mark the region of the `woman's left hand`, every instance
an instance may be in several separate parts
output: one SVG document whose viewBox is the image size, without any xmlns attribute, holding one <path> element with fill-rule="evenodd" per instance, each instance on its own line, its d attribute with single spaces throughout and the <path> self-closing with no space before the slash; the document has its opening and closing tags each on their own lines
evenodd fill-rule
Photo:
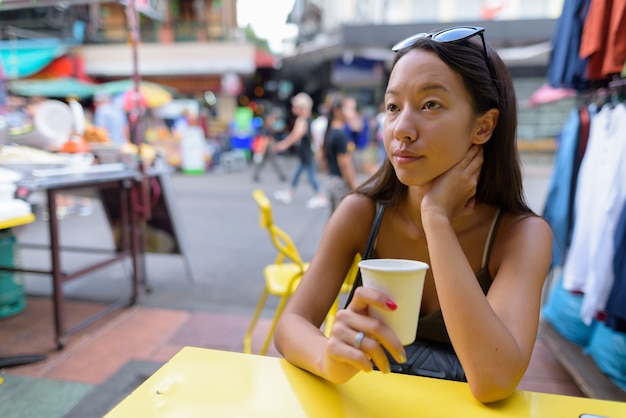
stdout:
<svg viewBox="0 0 626 418">
<path fill-rule="evenodd" d="M 472 145 L 468 150 L 462 160 L 438 177 L 434 179 L 428 191 L 423 198 L 421 206 L 422 216 L 430 212 L 436 212 L 443 215 L 451 220 L 456 217 L 468 214 L 473 210 L 478 182 L 483 162 L 483 151 L 481 145 Z"/>
</svg>

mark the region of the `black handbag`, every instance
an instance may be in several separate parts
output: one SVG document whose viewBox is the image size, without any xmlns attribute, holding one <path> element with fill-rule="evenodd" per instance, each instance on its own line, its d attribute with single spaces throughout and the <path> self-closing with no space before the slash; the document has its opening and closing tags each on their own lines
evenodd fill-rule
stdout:
<svg viewBox="0 0 626 418">
<path fill-rule="evenodd" d="M 391 355 L 387 354 L 390 364 L 391 372 L 457 381 L 467 382 L 466 377 L 461 364 L 452 346 L 448 344 L 436 342 L 421 338 L 417 338 L 412 344 L 405 346 L 407 358 L 407 362 L 402 364 L 396 362 Z M 372 224 L 365 251 L 361 259 L 366 259 L 370 257 L 378 231 L 385 209 L 385 204 L 379 204 Z M 359 269 L 352 288 L 345 305 L 348 306 L 357 287 L 362 286 L 361 273 Z"/>
</svg>

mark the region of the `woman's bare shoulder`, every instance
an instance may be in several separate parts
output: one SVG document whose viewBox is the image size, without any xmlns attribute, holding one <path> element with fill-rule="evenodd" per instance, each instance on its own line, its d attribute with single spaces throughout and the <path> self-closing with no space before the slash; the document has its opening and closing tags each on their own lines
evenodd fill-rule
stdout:
<svg viewBox="0 0 626 418">
<path fill-rule="evenodd" d="M 338 206 L 330 218 L 326 228 L 328 232 L 337 237 L 354 239 L 355 243 L 363 241 L 363 237 L 367 238 L 373 221 L 376 208 L 374 200 L 361 194 L 354 193 L 345 197 Z"/>
<path fill-rule="evenodd" d="M 377 206 L 376 202 L 371 198 L 358 193 L 352 193 L 345 197 L 341 202 L 336 210 L 337 216 L 353 225 L 358 224 L 365 224 L 369 228 L 374 218 Z"/>
<path fill-rule="evenodd" d="M 513 236 L 520 235 L 524 236 L 528 235 L 533 236 L 540 235 L 536 238 L 542 238 L 551 234 L 551 229 L 547 221 L 542 217 L 535 214 L 517 214 L 507 213 L 503 215 L 502 223 L 506 230 Z"/>
<path fill-rule="evenodd" d="M 548 262 L 551 257 L 552 243 L 552 234 L 550 226 L 545 219 L 537 215 L 531 214 L 519 214 L 505 213 L 497 232 L 496 241 L 494 248 L 494 256 L 521 258 L 540 260 Z"/>
</svg>

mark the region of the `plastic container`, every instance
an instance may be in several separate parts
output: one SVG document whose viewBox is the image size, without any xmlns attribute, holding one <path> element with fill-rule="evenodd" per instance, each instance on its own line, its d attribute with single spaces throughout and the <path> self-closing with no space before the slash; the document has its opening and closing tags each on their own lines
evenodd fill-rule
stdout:
<svg viewBox="0 0 626 418">
<path fill-rule="evenodd" d="M 251 150 L 252 146 L 253 137 L 252 136 L 240 137 L 235 136 L 231 138 L 230 145 L 232 149 L 236 149 Z"/>
<path fill-rule="evenodd" d="M 203 174 L 206 169 L 206 162 L 205 158 L 206 150 L 206 141 L 202 129 L 196 126 L 190 126 L 185 129 L 184 134 L 181 140 L 181 155 L 182 153 L 181 169 L 184 174 Z"/>
<path fill-rule="evenodd" d="M 0 182 L 0 202 L 5 202 L 14 199 L 17 186 L 13 183 L 8 183 Z"/>
<path fill-rule="evenodd" d="M 32 213 L 32 208 L 30 204 L 23 200 L 19 199 L 12 199 L 4 201 L 0 201 L 0 222 L 8 221 L 13 219 L 20 218 L 28 216 Z"/>
<path fill-rule="evenodd" d="M 0 318 L 5 318 L 22 312 L 26 306 L 26 299 L 25 295 L 23 274 L 20 272 L 13 272 L 0 270 Z M 15 237 L 11 229 L 0 230 L 0 266 L 11 268 L 19 266 L 18 251 Z"/>
</svg>

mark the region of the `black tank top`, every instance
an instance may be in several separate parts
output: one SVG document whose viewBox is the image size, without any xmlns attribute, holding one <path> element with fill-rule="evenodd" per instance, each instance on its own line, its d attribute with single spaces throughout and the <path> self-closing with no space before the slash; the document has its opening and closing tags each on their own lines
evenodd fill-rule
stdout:
<svg viewBox="0 0 626 418">
<path fill-rule="evenodd" d="M 308 165 L 312 163 L 313 159 L 312 141 L 311 128 L 311 118 L 307 118 L 307 131 L 300 140 L 298 148 L 298 155 L 300 160 L 303 164 Z"/>
<path fill-rule="evenodd" d="M 419 318 L 417 334 L 418 338 L 422 338 L 451 345 L 450 341 L 442 314 L 440 309 Z M 503 213 L 498 209 L 494 217 L 485 244 L 481 266 L 480 270 L 476 273 L 476 277 L 484 293 L 486 295 L 493 281 L 488 269 L 489 260 L 494 242 L 497 230 Z"/>
<path fill-rule="evenodd" d="M 421 339 L 425 339 L 445 344 L 452 345 L 450 341 L 442 314 L 441 309 L 435 311 L 421 317 L 418 322 L 417 337 Z M 488 270 L 489 261 L 497 230 L 502 216 L 502 212 L 499 208 L 494 215 L 485 243 L 481 267 L 475 275 L 484 293 L 486 295 L 493 281 Z M 372 253 L 371 258 L 377 258 L 375 250 Z"/>
</svg>

